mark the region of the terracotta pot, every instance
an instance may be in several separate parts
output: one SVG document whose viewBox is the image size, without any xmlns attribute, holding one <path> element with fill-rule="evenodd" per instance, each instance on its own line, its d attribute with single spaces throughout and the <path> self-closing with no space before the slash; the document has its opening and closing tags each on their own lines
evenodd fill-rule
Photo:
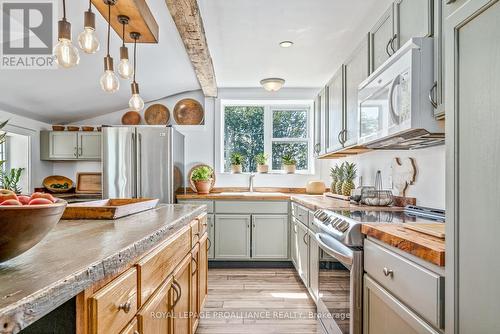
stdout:
<svg viewBox="0 0 500 334">
<path fill-rule="evenodd" d="M 195 186 L 198 194 L 207 194 L 210 192 L 211 184 L 211 180 L 206 180 L 208 181 L 195 181 Z"/>
<path fill-rule="evenodd" d="M 240 173 L 242 173 L 242 165 L 231 165 L 231 172 L 235 174 Z"/>
<path fill-rule="evenodd" d="M 257 165 L 257 172 L 260 173 L 268 173 L 269 169 L 269 166 L 267 165 Z"/>
<path fill-rule="evenodd" d="M 296 165 L 283 165 L 283 167 L 286 173 L 289 174 L 294 174 L 296 171 Z"/>
</svg>

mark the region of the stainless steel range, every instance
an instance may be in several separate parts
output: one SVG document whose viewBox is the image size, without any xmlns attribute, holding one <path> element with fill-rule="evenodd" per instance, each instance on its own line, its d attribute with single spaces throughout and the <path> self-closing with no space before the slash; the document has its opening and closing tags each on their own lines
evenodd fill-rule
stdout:
<svg viewBox="0 0 500 334">
<path fill-rule="evenodd" d="M 404 211 L 338 211 L 325 209 L 317 210 L 314 215 L 314 223 L 318 231 L 315 236 L 320 249 L 319 266 L 319 280 L 318 317 L 320 330 L 327 334 L 362 334 L 362 312 L 363 236 L 361 232 L 362 223 L 428 223 L 432 221 L 439 223 L 444 222 L 444 211 L 414 206 L 407 206 Z"/>
</svg>

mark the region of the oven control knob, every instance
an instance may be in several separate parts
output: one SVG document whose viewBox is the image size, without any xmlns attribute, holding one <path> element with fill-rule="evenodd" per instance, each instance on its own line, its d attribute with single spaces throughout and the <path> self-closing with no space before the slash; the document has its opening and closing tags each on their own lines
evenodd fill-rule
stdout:
<svg viewBox="0 0 500 334">
<path fill-rule="evenodd" d="M 342 222 L 342 219 L 338 218 L 334 218 L 331 223 L 332 227 L 336 227 L 335 228 L 339 225 L 338 224 Z"/>
<path fill-rule="evenodd" d="M 342 232 L 346 232 L 344 231 L 348 230 L 349 226 L 349 223 L 345 221 L 337 228 Z"/>
</svg>

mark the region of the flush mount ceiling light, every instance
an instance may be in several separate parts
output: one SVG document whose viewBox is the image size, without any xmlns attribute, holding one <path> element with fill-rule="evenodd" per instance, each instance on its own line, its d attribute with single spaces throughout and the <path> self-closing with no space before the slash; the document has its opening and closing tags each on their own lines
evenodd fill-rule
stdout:
<svg viewBox="0 0 500 334">
<path fill-rule="evenodd" d="M 66 68 L 70 68 L 75 66 L 79 63 L 80 59 L 79 53 L 77 48 L 73 46 L 71 39 L 71 24 L 66 19 L 66 9 L 65 0 L 63 0 L 63 17 L 58 23 L 58 42 L 54 48 L 53 53 L 55 57 L 55 60 L 59 67 Z"/>
<path fill-rule="evenodd" d="M 112 93 L 116 92 L 119 88 L 119 81 L 114 71 L 113 58 L 109 55 L 110 33 L 111 7 L 113 5 L 116 3 L 116 0 L 106 0 L 104 1 L 108 8 L 108 19 L 107 42 L 107 54 L 104 60 L 104 72 L 100 79 L 100 83 L 101 87 L 105 92 Z"/>
<path fill-rule="evenodd" d="M 281 78 L 267 78 L 260 81 L 260 83 L 266 91 L 274 92 L 280 90 L 283 86 L 285 82 L 285 80 Z"/>
<path fill-rule="evenodd" d="M 278 44 L 283 48 L 288 48 L 294 45 L 295 44 L 291 41 L 283 41 Z"/>
<path fill-rule="evenodd" d="M 99 50 L 100 44 L 95 31 L 95 15 L 92 11 L 92 5 L 91 0 L 89 0 L 89 6 L 88 10 L 84 12 L 84 31 L 79 34 L 78 39 L 79 46 L 85 53 L 90 54 L 94 54 Z"/>
<path fill-rule="evenodd" d="M 129 17 L 123 15 L 119 15 L 118 20 L 122 25 L 122 38 L 123 42 L 120 48 L 120 62 L 118 68 L 118 72 L 120 76 L 124 79 L 128 79 L 132 78 L 134 71 L 129 61 L 128 53 L 128 49 L 125 44 L 125 27 L 129 22 Z"/>
<path fill-rule="evenodd" d="M 144 108 L 144 102 L 139 93 L 139 86 L 135 79 L 136 73 L 136 66 L 137 54 L 136 50 L 137 42 L 141 35 L 137 32 L 131 32 L 130 35 L 133 40 L 134 38 L 134 56 L 133 81 L 131 85 L 131 89 L 132 95 L 129 101 L 129 106 L 131 110 L 139 112 Z"/>
</svg>

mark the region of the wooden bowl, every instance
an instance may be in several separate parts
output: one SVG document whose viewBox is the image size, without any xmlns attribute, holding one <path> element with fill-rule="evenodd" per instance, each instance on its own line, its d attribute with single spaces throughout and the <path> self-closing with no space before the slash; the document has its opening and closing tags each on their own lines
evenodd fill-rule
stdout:
<svg viewBox="0 0 500 334">
<path fill-rule="evenodd" d="M 52 125 L 53 132 L 54 131 L 63 131 L 65 130 L 65 126 L 61 125 Z"/>
<path fill-rule="evenodd" d="M 206 166 L 212 169 L 213 173 L 212 176 L 212 180 L 211 184 L 209 188 L 209 192 L 214 188 L 216 180 L 216 176 L 214 168 L 213 169 L 210 165 L 204 164 L 199 164 L 194 166 L 189 170 L 188 177 L 190 188 L 195 192 L 197 192 L 197 189 L 193 180 L 192 179 L 192 175 L 194 170 L 199 167 L 204 166 Z"/>
<path fill-rule="evenodd" d="M 144 116 L 146 123 L 150 125 L 166 125 L 168 122 L 170 117 L 170 113 L 169 109 L 165 106 L 161 104 L 153 104 L 146 109 Z"/>
<path fill-rule="evenodd" d="M 94 127 L 90 126 L 82 126 L 82 131 L 84 131 L 89 132 L 94 131 Z"/>
<path fill-rule="evenodd" d="M 18 256 L 30 249 L 41 241 L 55 226 L 59 221 L 66 207 L 67 202 L 59 198 L 55 203 L 50 205 L 0 206 L 0 263 Z"/>
<path fill-rule="evenodd" d="M 57 175 L 53 175 L 45 178 L 42 183 L 45 188 L 54 193 L 63 193 L 68 191 L 72 189 L 73 185 L 73 181 L 70 179 L 64 176 Z M 67 184 L 67 187 L 60 187 L 54 185 L 60 185 L 65 186 L 63 185 Z"/>
<path fill-rule="evenodd" d="M 127 111 L 122 117 L 121 121 L 123 125 L 136 125 L 140 124 L 141 118 L 140 114 L 138 112 L 134 111 Z"/>
<path fill-rule="evenodd" d="M 182 125 L 199 125 L 203 123 L 204 117 L 204 110 L 201 104 L 197 100 L 187 98 L 179 101 L 175 106 L 173 114 L 175 120 L 177 124 Z"/>
<path fill-rule="evenodd" d="M 79 131 L 80 129 L 80 127 L 78 126 L 67 126 L 67 130 L 70 131 Z"/>
</svg>

